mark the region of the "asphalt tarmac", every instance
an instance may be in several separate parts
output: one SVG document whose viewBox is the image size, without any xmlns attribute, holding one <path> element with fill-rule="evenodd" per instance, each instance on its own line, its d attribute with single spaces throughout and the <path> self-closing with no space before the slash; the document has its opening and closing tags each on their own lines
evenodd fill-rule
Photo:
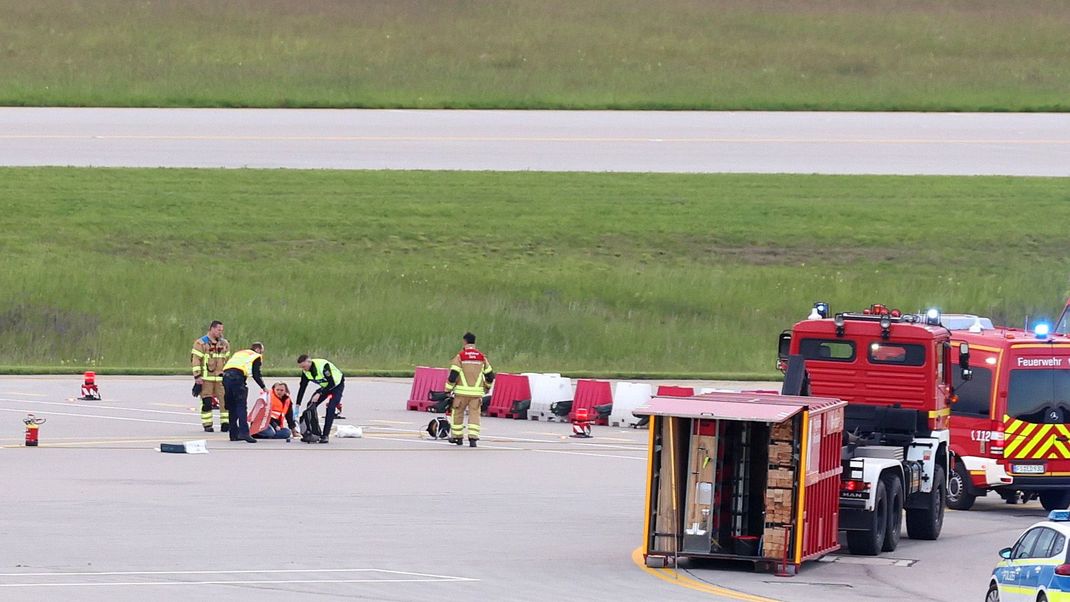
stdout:
<svg viewBox="0 0 1070 602">
<path fill-rule="evenodd" d="M 0 108 L 0 166 L 54 166 L 284 168 L 756 173 L 893 174 L 1070 176 L 1070 114 L 958 113 L 744 112 L 308 110 L 214 109 Z"/>
<path fill-rule="evenodd" d="M 231 444 L 224 433 L 203 434 L 187 378 L 100 377 L 103 401 L 77 401 L 78 377 L 0 377 L 0 460 L 6 485 L 0 492 L 0 600 L 291 600 L 295 597 L 328 600 L 747 600 L 751 601 L 982 600 L 998 551 L 1046 513 L 1036 504 L 1008 506 L 993 498 L 979 500 L 976 511 L 948 513 L 942 537 L 937 542 L 902 540 L 897 552 L 872 559 L 837 553 L 809 564 L 796 577 L 780 578 L 739 565 L 691 564 L 674 571 L 646 569 L 635 555 L 642 538 L 647 432 L 595 426 L 593 440 L 571 440 L 569 424 L 486 418 L 482 445 L 475 450 L 428 439 L 421 431 L 432 415 L 404 411 L 410 383 L 400 379 L 359 379 L 347 384 L 344 423 L 364 426 L 364 439 L 332 439 L 328 446 L 279 441 Z M 22 419 L 28 412 L 44 418 L 39 449 L 22 447 Z M 162 454 L 158 443 L 206 439 L 209 453 L 201 455 Z"/>
</svg>

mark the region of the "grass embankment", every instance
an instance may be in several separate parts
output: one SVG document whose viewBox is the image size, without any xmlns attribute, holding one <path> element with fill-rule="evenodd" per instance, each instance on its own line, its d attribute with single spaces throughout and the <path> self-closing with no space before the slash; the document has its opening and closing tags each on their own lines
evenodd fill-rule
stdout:
<svg viewBox="0 0 1070 602">
<path fill-rule="evenodd" d="M 862 0 L 620 0 L 479 1 L 391 0 L 356 2 L 329 0 L 142 1 L 0 0 L 0 104 L 29 105 L 330 107 L 936 110 L 1070 110 L 1070 3 L 1059 0 L 975 0 L 871 2 Z"/>
<path fill-rule="evenodd" d="M 268 368 L 289 368 L 299 351 L 326 355 L 350 370 L 408 370 L 415 364 L 441 365 L 455 351 L 460 333 L 472 328 L 500 370 L 545 370 L 603 374 L 771 376 L 777 335 L 822 299 L 843 310 L 882 301 L 909 310 L 931 306 L 988 313 L 1004 322 L 1053 312 L 1068 291 L 1070 192 L 1065 180 L 1005 178 L 282 171 L 42 169 L 0 169 L 0 257 L 0 365 L 184 369 L 189 345 L 211 319 L 222 319 L 235 345 L 261 338 L 268 345 Z"/>
</svg>

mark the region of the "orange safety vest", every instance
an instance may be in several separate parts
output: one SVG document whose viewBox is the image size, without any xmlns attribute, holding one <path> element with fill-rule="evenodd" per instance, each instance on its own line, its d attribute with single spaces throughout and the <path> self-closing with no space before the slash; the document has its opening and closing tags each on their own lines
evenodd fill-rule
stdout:
<svg viewBox="0 0 1070 602">
<path fill-rule="evenodd" d="M 286 417 L 291 405 L 290 398 L 287 396 L 285 400 L 279 398 L 272 388 L 270 392 L 271 407 L 270 416 L 271 421 L 277 421 L 279 426 L 287 426 Z"/>
</svg>

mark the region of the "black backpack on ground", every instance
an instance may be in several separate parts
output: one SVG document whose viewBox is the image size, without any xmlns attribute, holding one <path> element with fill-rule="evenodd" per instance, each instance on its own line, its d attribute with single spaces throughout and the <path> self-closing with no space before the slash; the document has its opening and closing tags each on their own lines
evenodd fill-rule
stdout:
<svg viewBox="0 0 1070 602">
<path fill-rule="evenodd" d="M 445 439 L 449 437 L 451 425 L 449 421 L 444 416 L 438 416 L 430 421 L 426 430 L 431 437 L 435 439 Z"/>
</svg>

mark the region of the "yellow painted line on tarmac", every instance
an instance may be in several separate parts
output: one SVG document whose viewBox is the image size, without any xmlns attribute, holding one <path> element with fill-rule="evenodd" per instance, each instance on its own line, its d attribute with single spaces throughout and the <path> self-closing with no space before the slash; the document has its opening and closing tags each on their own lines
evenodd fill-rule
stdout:
<svg viewBox="0 0 1070 602">
<path fill-rule="evenodd" d="M 79 441 L 67 441 L 59 443 L 51 443 L 41 442 L 38 447 L 61 447 L 84 446 L 107 445 L 123 443 L 151 443 L 170 442 L 187 441 L 192 439 L 189 437 L 161 437 L 163 438 L 143 439 L 117 438 L 92 441 L 81 440 Z M 5 445 L 0 447 L 7 448 L 14 448 L 23 447 L 24 443 L 19 445 Z"/>
<path fill-rule="evenodd" d="M 774 599 L 745 593 L 709 584 L 687 576 L 668 568 L 657 569 L 646 566 L 641 546 L 632 551 L 632 562 L 645 572 L 665 581 L 691 590 L 718 596 L 734 600 L 749 602 L 780 602 Z"/>
</svg>

